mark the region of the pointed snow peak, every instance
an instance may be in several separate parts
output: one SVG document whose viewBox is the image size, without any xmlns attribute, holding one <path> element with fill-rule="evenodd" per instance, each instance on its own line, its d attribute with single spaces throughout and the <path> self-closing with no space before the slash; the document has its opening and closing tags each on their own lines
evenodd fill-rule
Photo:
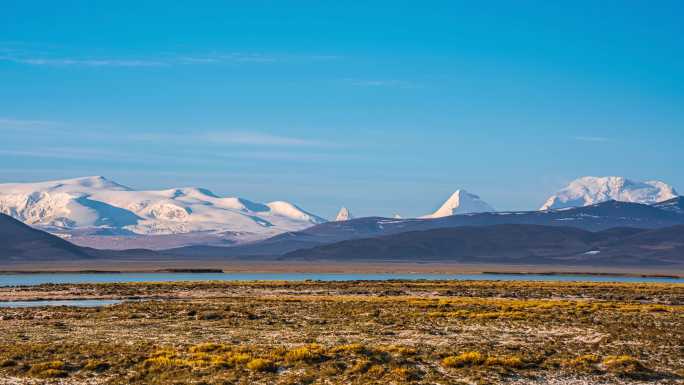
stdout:
<svg viewBox="0 0 684 385">
<path fill-rule="evenodd" d="M 342 207 L 339 211 L 336 217 L 335 221 L 346 221 L 352 219 L 353 219 L 353 215 L 351 213 L 346 207 Z"/>
<path fill-rule="evenodd" d="M 395 213 L 393 216 L 394 219 L 402 219 L 402 217 L 399 213 Z"/>
<path fill-rule="evenodd" d="M 481 200 L 479 196 L 460 189 L 455 191 L 439 209 L 433 213 L 422 218 L 438 218 L 452 215 L 483 212 L 491 212 L 496 211 L 488 204 Z"/>
<path fill-rule="evenodd" d="M 549 197 L 539 210 L 557 209 L 586 206 L 612 200 L 635 203 L 652 204 L 677 197 L 677 192 L 671 186 L 661 181 L 637 181 L 618 176 L 598 177 L 587 176 L 579 178 L 573 181 L 553 196 Z"/>
</svg>

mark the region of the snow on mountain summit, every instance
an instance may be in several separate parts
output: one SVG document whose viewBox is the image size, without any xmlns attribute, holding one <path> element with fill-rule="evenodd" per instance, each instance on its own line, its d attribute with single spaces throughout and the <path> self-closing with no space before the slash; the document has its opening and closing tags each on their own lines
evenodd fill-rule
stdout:
<svg viewBox="0 0 684 385">
<path fill-rule="evenodd" d="M 354 218 L 350 211 L 346 207 L 342 207 L 339 211 L 335 219 L 335 221 L 346 221 Z"/>
<path fill-rule="evenodd" d="M 282 232 L 300 230 L 326 220 L 307 212 L 290 203 L 280 201 L 263 204 L 236 197 L 220 197 L 206 189 L 192 187 L 145 191 L 136 191 L 102 177 L 90 177 L 33 183 L 16 183 L 0 184 L 0 211 L 28 224 L 53 230 L 82 232 L 87 229 L 108 229 L 111 233 L 147 235 L 156 234 L 182 234 L 196 232 L 225 232 L 250 234 L 254 238 L 269 236 Z"/>
<path fill-rule="evenodd" d="M 612 200 L 637 203 L 652 204 L 668 200 L 677 197 L 677 193 L 672 186 L 660 181 L 637 181 L 615 176 L 603 177 L 595 177 L 587 176 L 574 180 L 570 184 L 548 199 L 539 210 L 557 209 L 586 206 Z"/>
<path fill-rule="evenodd" d="M 495 212 L 494 208 L 482 200 L 476 195 L 463 190 L 456 190 L 442 205 L 442 206 L 433 213 L 422 217 L 423 218 L 437 218 L 459 214 L 486 212 Z"/>
</svg>

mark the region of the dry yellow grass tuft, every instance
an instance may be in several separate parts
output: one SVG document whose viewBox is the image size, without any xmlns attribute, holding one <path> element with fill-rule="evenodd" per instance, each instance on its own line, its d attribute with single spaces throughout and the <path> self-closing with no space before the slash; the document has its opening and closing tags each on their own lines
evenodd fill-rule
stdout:
<svg viewBox="0 0 684 385">
<path fill-rule="evenodd" d="M 640 361 L 633 357 L 628 355 L 620 355 L 618 356 L 609 356 L 605 358 L 602 362 L 606 370 L 614 373 L 619 374 L 631 375 L 648 371 L 648 370 Z"/>
<path fill-rule="evenodd" d="M 277 369 L 276 365 L 270 360 L 259 358 L 255 358 L 257 359 L 253 359 L 247 363 L 246 367 L 250 370 L 258 372 L 272 372 Z"/>
<path fill-rule="evenodd" d="M 468 351 L 460 354 L 456 356 L 451 356 L 447 357 L 442 360 L 442 365 L 449 368 L 454 367 L 472 366 L 479 365 L 485 362 L 486 359 L 484 355 L 479 352 L 475 351 Z"/>
<path fill-rule="evenodd" d="M 66 364 L 62 361 L 50 361 L 48 362 L 40 363 L 32 365 L 28 373 L 39 378 L 57 378 L 69 376 L 66 370 Z"/>
<path fill-rule="evenodd" d="M 348 353 L 346 352 L 353 353 L 361 353 L 365 351 L 366 349 L 364 345 L 359 343 L 352 343 L 354 344 L 350 344 L 340 345 L 335 347 L 330 350 L 331 353 Z"/>
<path fill-rule="evenodd" d="M 293 349 L 287 352 L 284 357 L 285 361 L 289 363 L 293 363 L 301 361 L 308 362 L 314 362 L 320 359 L 321 355 L 320 352 L 322 348 L 318 345 L 310 345 Z"/>
<path fill-rule="evenodd" d="M 496 366 L 513 369 L 519 369 L 524 367 L 525 363 L 523 359 L 517 356 L 490 356 L 485 360 L 485 365 L 490 366 Z"/>
<path fill-rule="evenodd" d="M 562 361 L 562 365 L 569 368 L 577 370 L 586 371 L 596 371 L 596 364 L 600 363 L 600 358 L 594 354 L 587 354 L 568 360 Z"/>
</svg>

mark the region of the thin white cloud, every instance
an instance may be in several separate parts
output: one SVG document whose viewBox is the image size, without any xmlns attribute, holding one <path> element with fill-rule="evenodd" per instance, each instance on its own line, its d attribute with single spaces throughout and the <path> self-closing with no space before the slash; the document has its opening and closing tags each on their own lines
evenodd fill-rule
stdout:
<svg viewBox="0 0 684 385">
<path fill-rule="evenodd" d="M 237 63 L 249 62 L 258 63 L 269 63 L 283 60 L 283 58 L 278 56 L 255 53 L 236 53 L 220 54 L 212 53 L 214 54 L 187 56 L 183 56 L 176 59 L 180 64 L 201 64 L 224 63 L 236 62 Z"/>
<path fill-rule="evenodd" d="M 362 87 L 374 87 L 381 88 L 379 87 L 398 88 L 416 88 L 419 86 L 412 82 L 407 81 L 403 80 L 387 79 L 344 79 L 347 83 L 353 86 Z"/>
<path fill-rule="evenodd" d="M 4 117 L 0 117 L 0 129 L 32 129 L 51 128 L 60 126 L 60 123 L 52 121 L 38 120 L 33 120 L 19 119 Z"/>
<path fill-rule="evenodd" d="M 198 148 L 183 152 L 182 158 L 177 154 L 154 152 L 156 153 L 96 148 L 72 147 L 56 147 L 41 147 L 29 149 L 0 149 L 0 157 L 5 156 L 28 158 L 74 160 L 98 160 L 140 164 L 141 162 L 150 163 L 160 163 L 169 164 L 175 162 L 179 162 L 185 165 L 191 164 L 202 165 L 216 165 L 218 160 L 238 160 L 242 159 L 266 161 L 319 161 L 350 158 L 349 154 L 332 154 L 328 152 L 276 151 L 240 151 L 220 152 L 202 151 Z"/>
<path fill-rule="evenodd" d="M 299 138 L 274 135 L 265 133 L 253 132 L 213 132 L 199 135 L 198 137 L 205 139 L 210 142 L 228 144 L 264 145 L 267 146 L 320 146 L 325 144 L 319 141 Z"/>
<path fill-rule="evenodd" d="M 18 63 L 39 66 L 72 66 L 95 67 L 155 67 L 166 66 L 170 64 L 161 61 L 149 60 L 142 60 L 136 59 L 132 60 L 112 59 L 87 59 L 65 58 L 38 58 L 34 57 L 30 58 L 6 57 L 3 59 Z"/>
<path fill-rule="evenodd" d="M 23 157 L 36 158 L 63 159 L 84 160 L 109 159 L 124 158 L 131 155 L 130 153 L 114 151 L 110 151 L 101 149 L 90 149 L 75 147 L 51 147 L 49 148 L 36 148 L 29 150 L 0 150 L 0 155 L 7 155 Z"/>
<path fill-rule="evenodd" d="M 186 134 L 178 133 L 156 133 L 152 132 L 124 135 L 114 134 L 112 130 L 92 130 L 94 126 L 90 124 L 88 130 L 80 130 L 69 124 L 54 121 L 18 119 L 4 117 L 0 117 L 0 130 L 15 131 L 22 134 L 31 131 L 45 135 L 63 134 L 68 132 L 72 135 L 76 135 L 82 139 L 112 142 L 144 142 L 167 143 L 183 143 L 189 145 L 240 145 L 274 147 L 340 147 L 340 144 L 335 144 L 317 139 L 278 135 L 257 131 L 242 131 L 238 130 L 222 131 L 208 131 L 190 132 Z M 42 156 L 40 152 L 31 152 L 24 155 Z M 47 151 L 52 156 L 58 155 L 51 151 Z M 16 153 L 21 156 L 24 153 Z M 58 127 L 59 131 L 55 131 Z"/>
<path fill-rule="evenodd" d="M 589 142 L 608 142 L 612 139 L 606 137 L 594 136 L 577 136 L 573 138 L 578 141 Z"/>
<path fill-rule="evenodd" d="M 110 57 L 65 56 L 49 52 L 35 52 L 4 47 L 0 47 L 0 61 L 12 62 L 26 65 L 39 66 L 65 67 L 69 66 L 92 67 L 163 67 L 181 65 L 201 65 L 235 63 L 270 63 L 286 61 L 295 61 L 302 60 L 313 61 L 332 60 L 340 57 L 332 55 L 284 54 L 273 54 L 242 52 L 214 52 L 189 54 L 185 53 L 167 53 L 136 58 Z"/>
<path fill-rule="evenodd" d="M 169 142 L 190 144 L 215 145 L 228 145 L 232 144 L 239 145 L 264 146 L 295 147 L 329 147 L 334 146 L 330 143 L 313 139 L 277 135 L 254 131 L 209 131 L 185 134 L 173 133 L 147 133 L 132 135 L 128 135 L 123 139 L 137 141 Z"/>
</svg>

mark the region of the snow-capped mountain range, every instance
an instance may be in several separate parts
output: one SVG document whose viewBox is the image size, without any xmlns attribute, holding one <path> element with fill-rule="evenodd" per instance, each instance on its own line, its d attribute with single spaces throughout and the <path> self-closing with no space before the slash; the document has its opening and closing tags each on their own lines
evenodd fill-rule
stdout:
<svg viewBox="0 0 684 385">
<path fill-rule="evenodd" d="M 164 235 L 200 232 L 228 232 L 234 236 L 249 239 L 258 239 L 289 231 L 296 231 L 325 221 L 324 219 L 309 213 L 288 202 L 276 201 L 263 204 L 236 197 L 220 197 L 205 189 L 191 187 L 152 191 L 137 191 L 99 176 L 35 183 L 0 184 L 0 211 L 31 225 L 64 235 L 73 232 L 82 233 L 86 230 L 113 235 Z"/>
<path fill-rule="evenodd" d="M 192 187 L 149 191 L 137 191 L 101 176 L 33 183 L 12 183 L 0 184 L 0 212 L 9 215 L 30 225 L 66 238 L 79 245 L 100 248 L 142 248 L 161 249 L 192 245 L 216 245 L 223 246 L 259 240 L 287 232 L 298 231 L 327 221 L 288 202 L 276 201 L 264 204 L 237 197 L 220 197 L 205 189 Z M 655 204 L 677 197 L 677 192 L 664 182 L 656 181 L 641 182 L 619 177 L 581 177 L 549 198 L 540 210 L 562 210 L 572 207 L 588 206 L 612 200 L 636 203 Z M 476 195 L 461 189 L 456 191 L 434 212 L 419 219 L 434 219 L 463 214 L 494 213 L 495 209 Z M 334 220 L 341 223 L 355 218 L 344 206 Z M 672 211 L 682 211 L 681 200 L 662 208 Z M 498 213 L 504 217 L 512 213 Z"/>
<path fill-rule="evenodd" d="M 439 218 L 452 215 L 474 213 L 489 212 L 493 212 L 496 210 L 487 203 L 481 200 L 479 196 L 470 193 L 464 190 L 456 190 L 434 213 L 421 217 L 426 219 L 433 218 Z"/>
<path fill-rule="evenodd" d="M 596 177 L 588 176 L 574 180 L 567 186 L 551 197 L 541 206 L 540 210 L 561 209 L 565 208 L 586 206 L 612 200 L 627 202 L 647 204 L 653 204 L 674 198 L 679 195 L 672 186 L 660 181 L 637 181 L 615 176 L 603 177 Z"/>
</svg>

